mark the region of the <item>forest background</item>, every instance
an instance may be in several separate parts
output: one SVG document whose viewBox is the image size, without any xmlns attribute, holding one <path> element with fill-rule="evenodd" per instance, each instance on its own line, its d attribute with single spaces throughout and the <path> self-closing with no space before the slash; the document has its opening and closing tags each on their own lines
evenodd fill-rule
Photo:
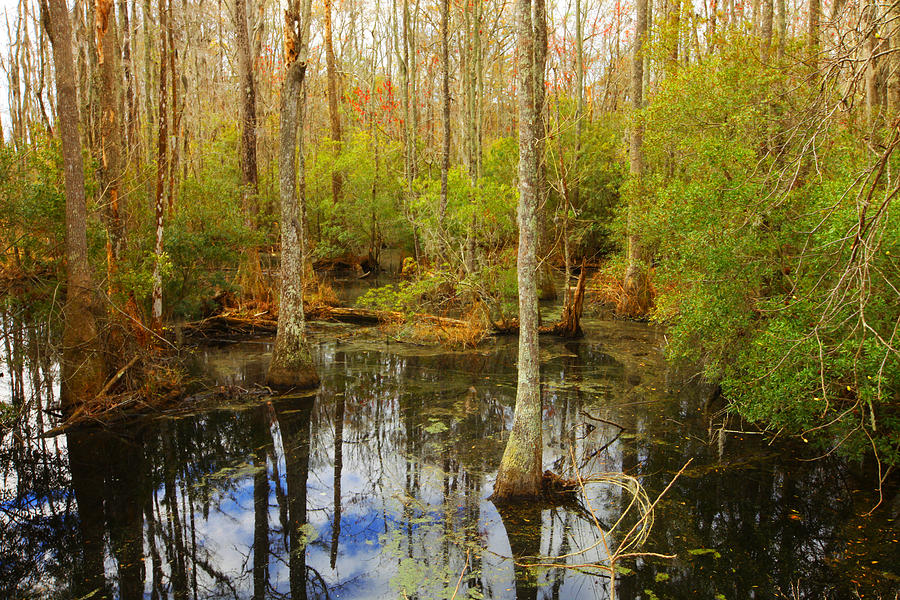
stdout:
<svg viewBox="0 0 900 600">
<path fill-rule="evenodd" d="M 896 210 L 900 101 L 900 12 L 895 4 L 875 1 L 724 0 L 584 3 L 574 0 L 549 6 L 545 64 L 535 74 L 542 145 L 537 196 L 539 285 L 545 297 L 555 293 L 564 274 L 563 296 L 582 262 L 599 268 L 590 285 L 589 304 L 607 302 L 623 317 L 651 318 L 669 326 L 669 357 L 719 384 L 733 411 L 763 426 L 848 455 L 875 459 L 882 481 L 900 456 L 898 229 Z M 285 69 L 284 7 L 269 0 L 77 0 L 71 13 L 76 91 L 85 171 L 87 255 L 105 320 L 120 325 L 103 328 L 148 345 L 169 324 L 199 319 L 229 302 L 273 310 L 279 295 L 271 274 L 279 263 L 279 120 Z M 404 282 L 371 291 L 360 302 L 382 309 L 449 314 L 487 327 L 516 317 L 518 140 L 514 5 L 503 1 L 345 0 L 310 3 L 310 33 L 299 132 L 300 228 L 307 233 L 303 262 L 374 269 L 391 251 L 407 256 Z M 64 294 L 66 202 L 51 45 L 39 2 L 22 0 L 7 9 L 4 71 L 9 101 L 0 150 L 0 213 L 4 303 L 58 323 Z M 107 362 L 112 373 L 127 362 L 113 343 Z M 636 15 L 646 10 L 646 34 Z"/>
</svg>

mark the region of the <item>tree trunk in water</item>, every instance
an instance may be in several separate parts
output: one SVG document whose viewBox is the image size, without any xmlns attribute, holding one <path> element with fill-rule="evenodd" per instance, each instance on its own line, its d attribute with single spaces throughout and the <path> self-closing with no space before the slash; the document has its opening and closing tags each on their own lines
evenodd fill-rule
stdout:
<svg viewBox="0 0 900 600">
<path fill-rule="evenodd" d="M 581 270 L 574 294 L 568 294 L 567 302 L 565 303 L 559 324 L 554 329 L 554 333 L 563 337 L 572 338 L 576 338 L 584 336 L 583 331 L 580 325 L 580 320 L 583 310 L 583 302 L 586 284 L 586 272 L 585 261 L 582 260 Z"/>
<path fill-rule="evenodd" d="M 67 286 L 64 314 L 61 374 L 61 400 L 65 411 L 71 411 L 76 404 L 93 400 L 104 383 L 106 369 L 102 353 L 96 314 L 97 308 L 96 294 L 88 260 L 86 233 L 86 204 L 77 101 L 75 71 L 72 50 L 72 36 L 66 0 L 41 0 L 42 18 L 53 47 L 57 95 L 58 127 L 61 139 L 66 197 L 66 264 Z"/>
<path fill-rule="evenodd" d="M 643 127 L 642 119 L 638 112 L 643 108 L 643 39 L 646 34 L 647 18 L 647 0 L 637 0 L 635 42 L 632 66 L 632 108 L 634 112 L 629 148 L 629 166 L 631 181 L 630 199 L 628 209 L 628 265 L 625 276 L 624 293 L 617 308 L 619 313 L 634 316 L 642 316 L 649 310 L 651 302 L 649 279 L 649 254 L 643 244 L 640 236 L 636 231 L 636 214 L 640 207 L 643 191 L 642 181 L 643 175 L 643 156 L 642 149 Z"/>
<path fill-rule="evenodd" d="M 248 30 L 246 0 L 235 0 L 235 20 L 240 86 L 240 95 L 242 103 L 241 165 L 242 179 L 241 204 L 245 227 L 253 233 L 256 229 L 256 203 L 258 195 L 257 143 L 256 88 L 253 70 L 253 61 Z M 245 249 L 238 280 L 245 296 L 252 299 L 262 298 L 264 294 L 260 261 L 258 250 L 254 245 Z"/>
<path fill-rule="evenodd" d="M 535 25 L 532 21 L 531 0 L 516 0 L 516 15 L 518 35 L 517 54 L 518 63 L 517 78 L 519 117 L 519 192 L 518 213 L 519 241 L 517 265 L 520 322 L 517 393 L 513 424 L 496 479 L 493 496 L 496 501 L 506 501 L 517 498 L 538 496 L 541 492 L 542 470 L 542 411 L 539 382 L 538 310 L 536 278 L 537 212 L 539 179 L 537 146 L 543 133 L 536 130 L 538 108 L 535 104 Z M 541 22 L 536 27 L 546 27 Z"/>
<path fill-rule="evenodd" d="M 113 0 L 95 0 L 95 39 L 100 69 L 101 89 L 100 97 L 101 109 L 101 123 L 100 127 L 101 153 L 100 187 L 103 192 L 103 203 L 106 208 L 107 232 L 107 273 L 109 294 L 115 290 L 114 279 L 125 242 L 125 233 L 121 215 L 123 211 L 120 203 L 119 188 L 123 172 L 120 144 L 124 133 L 121 123 L 121 108 L 119 82 L 120 72 L 118 56 L 119 49 Z"/>
<path fill-rule="evenodd" d="M 298 196 L 295 154 L 297 150 L 298 113 L 306 67 L 309 24 L 310 0 L 304 0 L 302 14 L 294 0 L 285 13 L 285 75 L 280 111 L 279 175 L 281 212 L 281 290 L 277 332 L 273 355 L 266 378 L 270 385 L 280 387 L 311 388 L 318 385 L 319 380 L 306 338 L 303 304 L 304 254 L 304 233 L 301 204 L 305 203 L 305 190 L 301 187 Z M 303 152 L 302 138 L 299 150 L 301 157 Z"/>
<path fill-rule="evenodd" d="M 324 32 L 327 78 L 327 91 L 332 141 L 336 143 L 338 152 L 340 152 L 342 137 L 338 98 L 339 90 L 333 47 L 332 32 L 332 0 L 325 0 L 325 22 Z M 332 199 L 335 204 L 340 200 L 342 193 L 342 176 L 338 170 L 333 170 L 331 175 L 332 181 Z"/>
</svg>

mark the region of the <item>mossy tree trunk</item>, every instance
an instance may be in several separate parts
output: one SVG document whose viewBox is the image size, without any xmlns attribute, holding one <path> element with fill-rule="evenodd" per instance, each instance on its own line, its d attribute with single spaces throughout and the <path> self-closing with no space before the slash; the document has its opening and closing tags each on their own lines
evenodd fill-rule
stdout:
<svg viewBox="0 0 900 600">
<path fill-rule="evenodd" d="M 306 338 L 302 292 L 304 273 L 304 234 L 302 205 L 305 201 L 305 190 L 297 185 L 298 174 L 296 158 L 298 142 L 297 132 L 306 66 L 309 28 L 310 0 L 304 0 L 302 8 L 297 0 L 292 0 L 285 14 L 285 77 L 281 100 L 279 162 L 281 217 L 281 288 L 279 313 L 275 346 L 267 378 L 269 385 L 280 387 L 311 388 L 318 385 L 319 380 Z M 300 169 L 302 169 L 302 136 L 299 140 Z"/>
<path fill-rule="evenodd" d="M 517 74 L 519 117 L 518 217 L 519 241 L 517 264 L 520 327 L 519 338 L 517 395 L 513 425 L 495 482 L 493 500 L 501 501 L 540 496 L 542 476 L 542 410 L 539 381 L 538 305 L 536 280 L 537 268 L 536 252 L 538 231 L 539 145 L 544 142 L 535 90 L 538 69 L 543 69 L 545 53 L 536 48 L 539 40 L 545 40 L 546 17 L 543 0 L 536 0 L 532 16 L 532 0 L 516 0 L 516 14 L 518 35 L 517 54 L 519 67 Z"/>
<path fill-rule="evenodd" d="M 61 139 L 66 197 L 66 262 L 67 288 L 64 315 L 61 375 L 61 400 L 65 411 L 71 411 L 76 404 L 93 400 L 103 385 L 106 371 L 99 335 L 97 299 L 88 258 L 86 231 L 87 214 L 77 100 L 75 70 L 72 51 L 72 32 L 65 0 L 41 0 L 42 20 L 53 46 L 58 110 L 58 129 Z"/>
</svg>

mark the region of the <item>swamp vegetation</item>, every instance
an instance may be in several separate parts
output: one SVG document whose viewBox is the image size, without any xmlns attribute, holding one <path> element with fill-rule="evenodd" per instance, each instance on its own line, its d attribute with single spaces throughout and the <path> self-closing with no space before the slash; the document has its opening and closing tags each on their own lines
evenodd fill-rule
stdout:
<svg viewBox="0 0 900 600">
<path fill-rule="evenodd" d="M 8 99 L 0 123 L 0 311 L 3 337 L 0 407 L 0 594 L 11 597 L 120 598 L 292 597 L 547 598 L 897 598 L 900 431 L 900 225 L 894 203 L 900 188 L 900 10 L 879 0 L 620 1 L 278 0 L 18 0 L 6 13 L 6 45 L 0 56 Z"/>
</svg>

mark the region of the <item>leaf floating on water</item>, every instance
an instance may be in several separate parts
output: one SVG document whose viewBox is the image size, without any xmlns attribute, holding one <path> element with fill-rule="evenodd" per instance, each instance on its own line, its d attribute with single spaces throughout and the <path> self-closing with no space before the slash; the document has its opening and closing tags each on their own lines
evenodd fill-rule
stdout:
<svg viewBox="0 0 900 600">
<path fill-rule="evenodd" d="M 717 550 L 713 549 L 705 548 L 689 549 L 689 553 L 696 556 L 712 555 L 716 559 L 721 558 L 721 554 Z"/>
<path fill-rule="evenodd" d="M 448 426 L 441 421 L 432 419 L 431 424 L 425 427 L 425 431 L 430 434 L 438 434 L 448 430 Z"/>
</svg>

